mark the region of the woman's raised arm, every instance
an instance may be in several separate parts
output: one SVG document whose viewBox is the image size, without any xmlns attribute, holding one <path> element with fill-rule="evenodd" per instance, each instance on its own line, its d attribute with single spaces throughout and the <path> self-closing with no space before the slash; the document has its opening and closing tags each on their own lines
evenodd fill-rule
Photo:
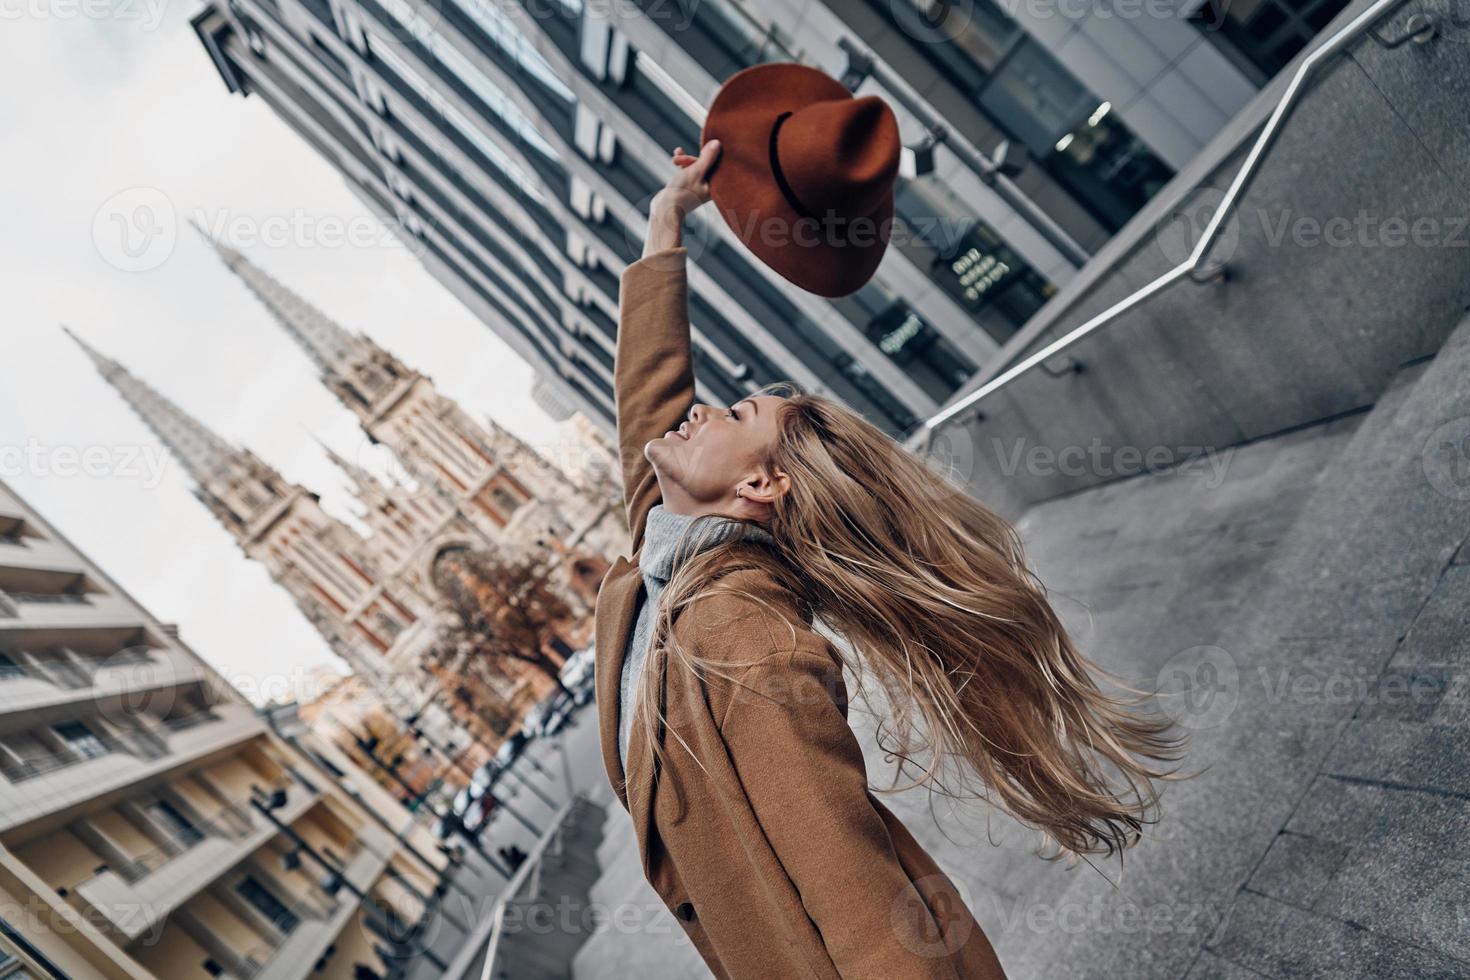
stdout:
<svg viewBox="0 0 1470 980">
<path fill-rule="evenodd" d="M 653 199 L 643 257 L 626 268 L 621 279 L 619 320 L 614 375 L 618 438 L 624 484 L 624 498 L 634 553 L 640 547 L 647 514 L 661 498 L 655 473 L 643 454 L 643 445 L 684 421 L 696 395 L 691 360 L 685 249 L 682 245 L 682 224 L 688 213 L 709 199 L 707 175 L 719 152 L 718 141 L 710 141 L 696 159 L 676 149 L 673 161 L 677 169 L 666 185 Z"/>
</svg>

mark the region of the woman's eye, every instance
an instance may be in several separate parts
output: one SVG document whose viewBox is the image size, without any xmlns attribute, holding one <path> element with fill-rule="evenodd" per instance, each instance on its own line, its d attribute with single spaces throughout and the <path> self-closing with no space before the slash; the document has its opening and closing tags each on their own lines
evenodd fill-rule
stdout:
<svg viewBox="0 0 1470 980">
<path fill-rule="evenodd" d="M 727 417 L 728 417 L 734 420 L 739 421 L 739 417 L 734 407 L 733 406 L 727 409 Z"/>
</svg>

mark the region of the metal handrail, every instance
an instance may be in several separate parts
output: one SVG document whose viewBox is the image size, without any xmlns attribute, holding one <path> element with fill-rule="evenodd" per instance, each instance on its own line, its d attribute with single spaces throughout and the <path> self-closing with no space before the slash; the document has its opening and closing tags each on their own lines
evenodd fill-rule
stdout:
<svg viewBox="0 0 1470 980">
<path fill-rule="evenodd" d="M 534 875 L 539 882 L 540 867 L 553 840 L 560 835 L 568 817 L 578 802 L 579 796 L 574 795 L 552 818 L 548 829 L 533 846 L 531 851 L 504 888 L 491 916 L 491 932 L 484 944 L 485 958 L 479 980 L 490 980 L 494 975 L 494 968 L 504 927 L 504 917 L 507 906 L 524 891 Z"/>
<path fill-rule="evenodd" d="M 212 708 L 204 708 L 192 714 L 169 720 L 154 726 L 122 730 L 120 735 L 101 734 L 94 731 L 91 736 L 105 751 L 95 754 L 70 748 L 64 751 L 46 753 L 26 758 L 13 760 L 0 758 L 0 774 L 13 783 L 43 775 L 116 752 L 145 756 L 150 759 L 160 758 L 170 750 L 163 735 L 183 731 L 222 717 Z"/>
<path fill-rule="evenodd" d="M 1372 28 L 1378 20 L 1405 0 L 1376 0 L 1313 51 L 1299 65 L 1189 257 L 1160 276 L 927 419 L 912 441 L 916 450 L 926 451 L 939 428 L 972 406 L 1075 345 L 1094 332 L 1185 276 L 1199 278 L 1205 270 L 1205 257 L 1256 171 L 1259 163 L 1280 132 L 1286 116 L 1294 109 L 1306 81 L 1322 63 Z M 1432 20 L 1411 32 L 1417 36 L 1433 30 Z M 1215 279 L 1221 269 L 1209 270 L 1208 279 Z"/>
</svg>

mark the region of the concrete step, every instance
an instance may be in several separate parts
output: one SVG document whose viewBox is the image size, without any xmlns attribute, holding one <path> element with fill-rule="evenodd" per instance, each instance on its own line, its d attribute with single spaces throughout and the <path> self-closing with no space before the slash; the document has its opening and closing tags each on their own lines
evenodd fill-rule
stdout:
<svg viewBox="0 0 1470 980">
<path fill-rule="evenodd" d="M 1178 676 L 1192 683 L 1218 675 L 1225 689 L 1208 714 L 1180 718 L 1192 732 L 1190 767 L 1209 771 L 1166 788 L 1164 818 L 1142 846 L 1101 874 L 1036 861 L 1033 837 L 1003 816 L 965 807 L 936 825 L 923 794 L 903 794 L 889 803 L 963 887 L 1011 973 L 1017 977 L 1183 977 L 1195 970 L 1266 972 L 1287 947 L 1245 956 L 1251 937 L 1223 925 L 1249 886 L 1268 858 L 1295 876 L 1325 866 L 1323 915 L 1369 914 L 1366 895 L 1392 875 L 1405 916 L 1379 915 L 1366 939 L 1350 926 L 1353 949 L 1380 942 L 1386 964 L 1399 944 L 1425 950 L 1404 962 L 1458 963 L 1462 949 L 1450 939 L 1468 908 L 1431 889 L 1440 912 L 1402 898 L 1412 890 L 1408 869 L 1379 835 L 1304 847 L 1285 832 L 1303 800 L 1324 781 L 1353 780 L 1358 792 L 1443 800 L 1468 791 L 1454 757 L 1465 746 L 1450 730 L 1465 723 L 1465 571 L 1452 563 L 1470 526 L 1470 492 L 1437 448 L 1442 440 L 1470 451 L 1470 439 L 1457 443 L 1457 419 L 1470 417 L 1470 331 L 1461 326 L 1436 358 L 1402 368 L 1370 411 L 1244 446 L 1229 455 L 1217 480 L 1202 468 L 1123 480 L 1034 508 L 1018 522 L 1034 560 L 1086 655 L 1130 682 L 1179 694 Z M 1357 888 L 1329 862 L 1337 856 L 1364 874 Z M 1323 939 L 1280 929 L 1272 933 L 1311 949 Z M 875 752 L 868 759 L 876 782 L 887 768 Z M 1452 859 L 1441 859 L 1439 879 L 1456 872 Z"/>
<path fill-rule="evenodd" d="M 1066 902 L 1103 901 L 1110 910 L 1134 905 L 1165 914 L 1198 909 L 1212 933 L 1070 937 L 1025 957 L 1035 976 L 1194 976 L 1191 969 L 1216 970 L 1221 959 L 1265 976 L 1470 976 L 1470 947 L 1463 926 L 1470 909 L 1463 868 L 1452 856 L 1470 847 L 1470 777 L 1464 732 L 1451 723 L 1443 669 L 1436 685 L 1392 667 L 1408 634 L 1441 669 L 1449 660 L 1445 623 L 1464 603 L 1451 563 L 1470 529 L 1470 471 L 1462 475 L 1453 457 L 1470 449 L 1470 329 L 1462 325 L 1433 360 L 1404 369 L 1324 472 L 1233 623 L 1226 623 L 1204 649 L 1177 654 L 1186 675 L 1209 665 L 1232 705 L 1224 717 L 1183 719 L 1196 727 L 1192 765 L 1210 764 L 1210 773 L 1170 789 L 1158 841 L 1139 850 L 1123 889 L 1113 893 L 1086 879 L 1066 892 Z M 1340 782 L 1384 811 L 1453 801 L 1439 835 L 1452 846 L 1407 861 L 1400 837 L 1372 828 L 1356 836 L 1321 837 L 1289 830 L 1305 800 L 1328 794 Z"/>
</svg>

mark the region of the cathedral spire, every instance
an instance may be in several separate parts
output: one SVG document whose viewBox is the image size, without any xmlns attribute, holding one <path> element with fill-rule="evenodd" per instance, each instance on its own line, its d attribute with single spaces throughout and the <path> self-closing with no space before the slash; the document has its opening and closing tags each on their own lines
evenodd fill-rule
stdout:
<svg viewBox="0 0 1470 980">
<path fill-rule="evenodd" d="M 383 488 L 382 482 L 362 466 L 346 459 L 319 437 L 312 435 L 313 440 L 319 445 L 329 459 L 341 472 L 345 474 L 359 492 L 366 492 Z"/>
<path fill-rule="evenodd" d="M 316 307 L 265 272 L 231 246 L 212 237 L 204 228 L 196 224 L 196 228 L 234 275 L 241 279 L 277 322 L 317 368 L 325 385 L 367 426 L 389 405 L 420 377 L 365 336 L 349 332 Z"/>
<path fill-rule="evenodd" d="M 102 354 L 83 340 L 67 326 L 61 328 L 82 348 L 102 376 L 123 398 L 148 427 L 179 461 L 197 484 L 207 486 L 226 472 L 241 452 L 114 360 Z"/>
<path fill-rule="evenodd" d="M 350 378 L 354 364 L 372 356 L 373 345 L 361 337 L 350 333 L 306 300 L 282 284 L 228 244 L 216 239 L 202 226 L 195 222 L 195 228 L 225 264 L 265 306 L 275 320 L 310 358 L 323 375 Z"/>
</svg>

